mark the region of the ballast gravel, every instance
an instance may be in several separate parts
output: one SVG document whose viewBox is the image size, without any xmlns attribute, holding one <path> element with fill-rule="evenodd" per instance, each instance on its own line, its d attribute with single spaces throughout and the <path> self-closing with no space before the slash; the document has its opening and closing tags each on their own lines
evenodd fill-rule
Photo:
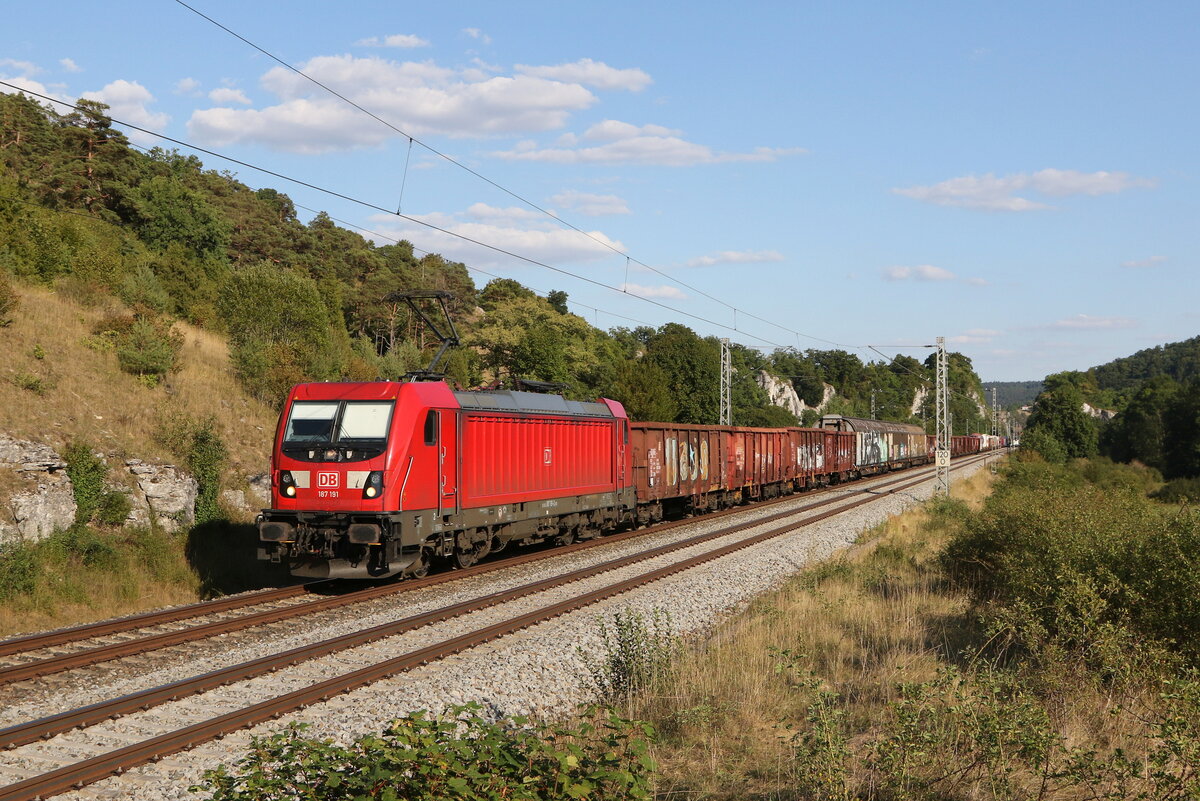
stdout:
<svg viewBox="0 0 1200 801">
<path fill-rule="evenodd" d="M 364 733 L 380 731 L 393 718 L 421 709 L 439 711 L 450 705 L 476 701 L 488 716 L 526 715 L 544 719 L 565 718 L 593 695 L 586 667 L 604 653 L 601 625 L 623 610 L 637 612 L 678 634 L 697 636 L 803 568 L 853 543 L 862 532 L 930 496 L 932 479 L 900 493 L 883 495 L 871 503 L 432 664 L 397 675 L 267 723 L 162 759 L 57 798 L 72 801 L 87 799 L 203 799 L 189 790 L 208 768 L 235 762 L 247 749 L 251 735 L 266 735 L 294 721 L 309 724 L 308 734 L 347 743 Z M 503 605 L 139 713 L 0 754 L 0 785 L 46 770 L 64 750 L 90 755 L 123 747 L 152 733 L 172 730 L 428 645 L 718 546 L 705 544 Z M 361 606 L 312 624 L 300 623 L 224 650 L 208 649 L 198 658 L 98 687 L 48 690 L 3 713 L 6 720 L 17 722 L 176 680 L 508 588 L 725 527 L 757 515 L 751 509 L 743 516 L 706 520 L 647 539 L 636 539 L 574 554 L 549 566 L 531 565 L 490 574 L 490 580 L 452 583 Z M 802 494 L 793 501 L 758 512 L 757 517 L 810 504 L 813 499 Z M 954 472 L 955 480 L 985 467 L 980 461 Z M 846 496 L 861 497 L 861 489 L 849 487 Z"/>
</svg>

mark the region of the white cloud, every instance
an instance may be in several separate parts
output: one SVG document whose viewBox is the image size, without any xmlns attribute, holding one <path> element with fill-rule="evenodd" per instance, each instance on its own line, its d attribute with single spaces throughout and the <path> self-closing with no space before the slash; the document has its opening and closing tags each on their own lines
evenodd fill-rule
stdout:
<svg viewBox="0 0 1200 801">
<path fill-rule="evenodd" d="M 1109 330 L 1133 328 L 1137 322 L 1131 318 L 1114 316 L 1094 316 L 1083 314 L 1079 314 L 1072 317 L 1062 319 L 1050 324 L 1049 328 L 1068 330 Z"/>
<path fill-rule="evenodd" d="M 515 72 L 541 78 L 583 84 L 603 90 L 625 90 L 637 92 L 642 90 L 652 83 L 650 76 L 639 68 L 617 69 L 604 63 L 585 58 L 573 63 L 553 66 L 534 66 L 517 64 L 514 68 Z"/>
<path fill-rule="evenodd" d="M 396 62 L 378 58 L 358 58 L 347 55 L 315 57 L 302 67 L 303 71 L 412 135 L 442 134 L 459 138 L 560 129 L 572 113 L 587 108 L 597 101 L 595 96 L 582 86 L 521 75 L 468 79 L 463 72 L 440 67 L 430 62 Z M 281 103 L 261 109 L 234 110 L 218 108 L 195 111 L 188 125 L 189 135 L 217 146 L 248 140 L 291 151 L 311 153 L 375 146 L 398 134 L 284 68 L 273 68 L 262 77 L 262 87 L 280 97 Z"/>
<path fill-rule="evenodd" d="M 70 73 L 77 73 L 82 72 L 82 68 L 78 66 L 74 60 L 70 58 L 64 58 L 59 60 L 59 63 L 63 70 Z"/>
<path fill-rule="evenodd" d="M 990 342 L 1003 332 L 991 329 L 969 329 L 961 334 L 947 339 L 954 344 L 984 344 Z"/>
<path fill-rule="evenodd" d="M 430 46 L 430 42 L 415 35 L 403 34 L 393 34 L 381 38 L 375 36 L 360 40 L 354 44 L 358 46 L 371 47 L 414 48 Z"/>
<path fill-rule="evenodd" d="M 904 266 L 893 266 L 884 270 L 885 277 L 891 281 L 913 280 L 924 281 L 949 281 L 956 280 L 957 276 L 948 270 L 931 265 L 919 265 L 914 267 Z"/>
<path fill-rule="evenodd" d="M 985 279 L 980 277 L 972 277 L 964 279 L 969 285 L 979 287 L 988 286 L 989 282 Z"/>
<path fill-rule="evenodd" d="M 239 89 L 222 87 L 213 90 L 208 93 L 208 98 L 214 102 L 224 104 L 237 103 L 243 105 L 250 105 L 252 101 Z"/>
<path fill-rule="evenodd" d="M 23 90 L 34 93 L 52 97 L 59 97 L 59 99 L 65 99 L 40 82 L 24 76 L 6 76 L 0 73 L 0 77 Z M 6 87 L 0 87 L 0 93 L 8 94 L 13 92 Z"/>
<path fill-rule="evenodd" d="M 154 96 L 139 83 L 121 79 L 110 83 L 98 91 L 83 93 L 84 98 L 98 100 L 109 105 L 111 117 L 142 127 L 151 131 L 160 131 L 165 128 L 170 119 L 168 114 L 161 112 L 153 112 L 148 108 L 154 101 Z M 143 144 L 158 143 L 158 138 L 135 131 L 129 131 L 127 135 L 133 141 Z"/>
<path fill-rule="evenodd" d="M 512 207 L 502 208 L 478 202 L 462 212 L 452 214 L 438 213 L 414 217 L 447 233 L 388 215 L 378 215 L 372 218 L 372 229 L 391 238 L 409 240 L 422 249 L 481 268 L 520 265 L 513 258 L 490 248 L 468 242 L 463 237 L 533 260 L 553 265 L 590 262 L 612 256 L 614 251 L 624 251 L 624 245 L 599 231 L 592 231 L 585 235 L 577 231 L 565 229 L 545 215 L 528 209 Z"/>
<path fill-rule="evenodd" d="M 568 190 L 555 195 L 551 198 L 551 202 L 565 209 L 575 211 L 587 216 L 603 216 L 631 214 L 630 210 L 625 200 L 615 195 L 604 195 L 580 192 L 573 190 Z"/>
<path fill-rule="evenodd" d="M 1166 261 L 1166 257 L 1162 256 L 1155 256 L 1138 260 L 1130 260 L 1122 262 L 1121 266 L 1125 268 L 1136 269 L 1152 268 L 1158 266 Z"/>
<path fill-rule="evenodd" d="M 491 45 L 492 38 L 477 28 L 466 28 L 462 31 L 468 36 L 479 41 L 485 45 Z"/>
<path fill-rule="evenodd" d="M 190 94 L 196 91 L 201 85 L 199 81 L 190 77 L 186 77 L 176 82 L 173 89 L 176 94 Z"/>
<path fill-rule="evenodd" d="M 669 285 L 649 286 L 645 286 L 632 283 L 623 283 L 619 287 L 627 293 L 647 298 L 663 298 L 683 300 L 688 297 L 684 292 L 677 288 Z"/>
<path fill-rule="evenodd" d="M 784 260 L 784 255 L 771 249 L 766 251 L 724 251 L 694 259 L 688 262 L 686 266 L 692 267 L 701 266 L 709 266 L 726 263 L 756 263 L 779 262 Z"/>
<path fill-rule="evenodd" d="M 1048 209 L 1050 205 L 1016 194 L 1027 190 L 1053 197 L 1076 195 L 1094 196 L 1117 193 L 1135 187 L 1152 187 L 1153 181 L 1131 176 L 1127 173 L 1101 171 L 1090 173 L 1049 168 L 1033 173 L 1020 173 L 999 177 L 991 173 L 981 176 L 970 175 L 950 179 L 934 185 L 892 189 L 893 193 L 938 205 L 997 211 L 1021 212 Z"/>
<path fill-rule="evenodd" d="M 651 124 L 639 126 L 624 122 L 609 119 L 591 126 L 583 135 L 584 139 L 595 141 L 617 141 L 644 136 L 655 137 L 678 137 L 683 135 L 682 131 Z"/>
<path fill-rule="evenodd" d="M 5 74 L 13 74 L 28 77 L 38 74 L 41 70 L 38 66 L 31 62 L 18 60 L 10 58 L 2 58 L 0 61 L 0 68 L 5 68 Z"/>
<path fill-rule="evenodd" d="M 640 164 L 666 166 L 682 166 L 734 162 L 772 162 L 783 156 L 808 152 L 800 148 L 758 148 L 749 153 L 719 153 L 706 146 L 683 140 L 681 132 L 654 125 L 640 127 L 613 120 L 607 120 L 592 127 L 583 135 L 583 139 L 606 142 L 597 146 L 573 147 L 578 140 L 570 136 L 560 138 L 560 147 L 540 149 L 525 142 L 511 150 L 493 153 L 494 156 L 514 161 L 531 161 L 564 164 Z"/>
</svg>

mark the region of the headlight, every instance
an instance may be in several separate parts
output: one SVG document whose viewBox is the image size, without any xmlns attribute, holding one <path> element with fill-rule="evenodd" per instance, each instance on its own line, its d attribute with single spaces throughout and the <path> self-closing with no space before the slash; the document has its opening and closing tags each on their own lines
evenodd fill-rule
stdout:
<svg viewBox="0 0 1200 801">
<path fill-rule="evenodd" d="M 281 493 L 285 496 L 291 498 L 296 496 L 296 488 L 294 480 L 290 471 L 280 471 L 279 478 L 279 484 Z"/>
<path fill-rule="evenodd" d="M 369 499 L 377 498 L 382 493 L 383 487 L 383 475 L 382 471 L 371 471 L 368 475 L 364 483 L 363 496 Z"/>
</svg>

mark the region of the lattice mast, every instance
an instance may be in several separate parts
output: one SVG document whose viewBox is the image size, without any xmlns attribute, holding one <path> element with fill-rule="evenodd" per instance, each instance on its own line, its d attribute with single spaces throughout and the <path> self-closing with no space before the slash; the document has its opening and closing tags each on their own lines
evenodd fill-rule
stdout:
<svg viewBox="0 0 1200 801">
<path fill-rule="evenodd" d="M 948 385 L 948 368 L 944 337 L 936 337 L 937 350 L 935 383 L 936 409 L 936 476 L 934 490 L 935 495 L 950 495 L 950 472 L 951 432 Z"/>
<path fill-rule="evenodd" d="M 720 339 L 721 351 L 720 403 L 719 412 L 719 425 L 726 426 L 732 425 L 732 409 L 731 392 L 732 374 L 730 344 L 730 340 L 726 338 Z"/>
<path fill-rule="evenodd" d="M 997 402 L 997 387 L 993 386 L 991 392 L 992 422 L 992 430 L 991 432 L 993 436 L 999 436 L 1001 431 L 1000 426 L 1000 417 Z"/>
</svg>

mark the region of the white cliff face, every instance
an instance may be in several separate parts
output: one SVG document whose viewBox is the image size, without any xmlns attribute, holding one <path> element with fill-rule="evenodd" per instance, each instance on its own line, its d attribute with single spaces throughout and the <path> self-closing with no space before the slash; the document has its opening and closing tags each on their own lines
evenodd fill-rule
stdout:
<svg viewBox="0 0 1200 801">
<path fill-rule="evenodd" d="M 929 393 L 928 387 L 923 384 L 918 387 L 910 408 L 910 415 L 913 416 L 919 415 L 922 407 L 925 403 Z"/>
<path fill-rule="evenodd" d="M 804 400 L 799 397 L 790 381 L 775 376 L 765 371 L 759 371 L 756 378 L 757 382 L 767 393 L 771 403 L 787 410 L 799 418 L 803 411 L 810 409 L 820 413 L 837 393 L 833 385 L 825 384 L 821 402 L 815 407 L 808 406 Z"/>
<path fill-rule="evenodd" d="M 805 407 L 804 402 L 800 399 L 791 383 L 784 379 L 778 378 L 765 371 L 758 371 L 757 383 L 767 392 L 771 404 L 782 408 L 799 417 Z"/>
<path fill-rule="evenodd" d="M 1112 420 L 1116 415 L 1115 411 L 1093 407 L 1084 402 L 1082 409 L 1085 413 L 1091 417 L 1103 420 Z"/>
</svg>

